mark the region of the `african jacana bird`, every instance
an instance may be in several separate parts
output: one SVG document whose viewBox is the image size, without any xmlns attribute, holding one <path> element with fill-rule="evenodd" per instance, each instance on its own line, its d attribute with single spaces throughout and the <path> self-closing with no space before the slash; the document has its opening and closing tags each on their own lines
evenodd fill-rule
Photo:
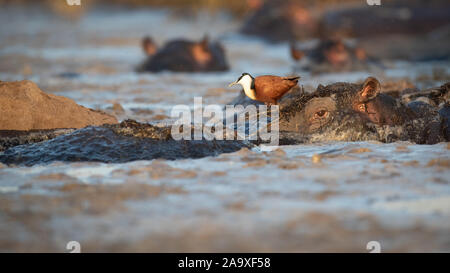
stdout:
<svg viewBox="0 0 450 273">
<path fill-rule="evenodd" d="M 297 85 L 298 81 L 300 77 L 283 77 L 268 75 L 261 76 L 254 78 L 249 73 L 244 73 L 238 78 L 239 79 L 228 86 L 230 87 L 236 84 L 240 84 L 243 88 L 246 95 L 250 98 L 270 105 L 273 104 L 277 104 L 279 99 L 292 88 Z"/>
</svg>

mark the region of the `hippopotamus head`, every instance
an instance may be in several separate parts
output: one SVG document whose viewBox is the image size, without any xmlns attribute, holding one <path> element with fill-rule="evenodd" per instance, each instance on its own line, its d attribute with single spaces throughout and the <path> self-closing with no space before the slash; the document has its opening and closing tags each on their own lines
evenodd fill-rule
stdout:
<svg viewBox="0 0 450 273">
<path fill-rule="evenodd" d="M 202 40 L 193 44 L 190 49 L 193 58 L 197 64 L 201 69 L 205 69 L 209 71 L 215 71 L 228 70 L 228 66 L 225 57 L 225 50 L 219 42 L 211 42 L 207 35 Z"/>
<path fill-rule="evenodd" d="M 399 140 L 412 141 L 418 143 L 434 143 L 445 140 L 442 121 L 436 111 L 416 111 L 405 105 L 401 101 L 380 92 L 381 86 L 377 78 L 369 77 L 362 84 L 342 83 L 335 83 L 327 86 L 319 85 L 316 91 L 312 93 L 305 93 L 282 101 L 280 107 L 280 130 L 282 134 L 281 139 L 286 136 L 297 138 L 302 142 L 327 141 L 361 141 L 374 140 L 388 142 Z"/>
<path fill-rule="evenodd" d="M 356 47 L 352 47 L 345 44 L 341 39 L 337 38 L 335 39 L 327 39 L 320 41 L 316 48 L 311 51 L 310 57 L 314 63 L 327 64 L 336 67 L 348 66 L 360 62 L 364 62 L 368 59 L 366 53 L 362 48 Z"/>
<path fill-rule="evenodd" d="M 141 71 L 145 71 L 156 72 L 166 70 L 182 72 L 199 72 L 220 71 L 224 71 L 228 70 L 228 65 L 226 59 L 224 50 L 220 43 L 216 42 L 212 42 L 206 37 L 199 41 L 177 40 L 169 42 L 154 55 L 149 58 L 138 70 Z"/>
</svg>

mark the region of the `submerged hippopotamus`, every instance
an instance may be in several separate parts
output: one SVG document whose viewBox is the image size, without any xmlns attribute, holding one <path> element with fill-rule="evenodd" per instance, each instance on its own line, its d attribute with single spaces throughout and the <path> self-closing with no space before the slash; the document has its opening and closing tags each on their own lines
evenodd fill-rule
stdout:
<svg viewBox="0 0 450 273">
<path fill-rule="evenodd" d="M 320 42 L 313 48 L 309 50 L 299 50 L 293 42 L 290 47 L 291 57 L 296 61 L 300 61 L 305 55 L 309 62 L 304 69 L 310 70 L 313 72 L 325 72 L 348 71 L 362 69 L 366 69 L 370 63 L 374 61 L 368 57 L 364 49 L 360 47 L 350 45 L 346 43 L 341 39 L 337 38 L 334 39 L 329 38 L 318 41 Z"/>
<path fill-rule="evenodd" d="M 157 72 L 165 70 L 179 72 L 203 72 L 226 71 L 229 69 L 223 46 L 218 42 L 212 42 L 206 37 L 200 41 L 178 40 L 174 40 L 169 42 L 163 47 L 159 49 L 150 37 L 147 37 L 143 39 L 142 45 L 144 52 L 147 56 L 147 60 L 137 68 L 137 72 Z"/>
<path fill-rule="evenodd" d="M 293 139 L 299 139 L 303 142 L 328 141 L 362 141 L 373 140 L 385 142 L 402 141 L 409 141 L 421 144 L 432 144 L 449 140 L 449 117 L 446 110 L 447 105 L 442 105 L 440 109 L 424 102 L 412 101 L 407 104 L 386 94 L 381 93 L 381 84 L 376 78 L 368 77 L 363 84 L 337 83 L 324 86 L 320 84 L 314 93 L 303 93 L 282 101 L 280 108 L 280 131 L 285 132 Z"/>
</svg>

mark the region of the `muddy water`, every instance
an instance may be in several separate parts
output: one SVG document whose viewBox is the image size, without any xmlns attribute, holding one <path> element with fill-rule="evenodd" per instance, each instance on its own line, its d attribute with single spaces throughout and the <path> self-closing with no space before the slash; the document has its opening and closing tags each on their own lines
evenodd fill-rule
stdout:
<svg viewBox="0 0 450 273">
<path fill-rule="evenodd" d="M 450 251 L 450 146 L 446 143 L 434 145 L 417 145 L 403 142 L 389 144 L 360 142 L 354 143 L 331 143 L 284 146 L 270 152 L 257 147 L 200 159 L 158 160 L 143 160 L 124 163 L 69 162 L 52 160 L 30 167 L 0 165 L 0 251 L 65 251 L 66 242 L 80 241 L 83 251 L 345 251 L 366 252 L 367 241 L 380 241 L 382 251 Z M 27 78 L 34 81 L 45 91 L 71 98 L 80 104 L 114 113 L 121 120 L 132 118 L 142 122 L 169 123 L 170 109 L 177 104 L 193 105 L 193 97 L 202 96 L 204 104 L 225 104 L 237 96 L 237 90 L 225 87 L 243 72 L 286 75 L 294 71 L 286 44 L 270 45 L 234 34 L 240 23 L 223 14 L 214 15 L 202 14 L 196 18 L 173 15 L 165 11 L 119 9 L 106 7 L 90 10 L 78 21 L 71 21 L 52 15 L 41 9 L 9 6 L 0 10 L 0 80 L 9 81 Z M 187 33 L 198 39 L 205 33 L 224 42 L 232 69 L 226 73 L 194 74 L 181 73 L 135 74 L 132 69 L 144 59 L 138 44 L 143 35 L 152 35 L 159 44 Z M 359 81 L 372 74 L 383 80 L 407 78 L 421 88 L 441 85 L 440 79 L 433 76 L 433 70 L 448 71 L 449 63 L 414 63 L 385 61 L 386 68 L 367 72 L 315 75 L 299 71 L 305 89 L 338 81 Z"/>
</svg>

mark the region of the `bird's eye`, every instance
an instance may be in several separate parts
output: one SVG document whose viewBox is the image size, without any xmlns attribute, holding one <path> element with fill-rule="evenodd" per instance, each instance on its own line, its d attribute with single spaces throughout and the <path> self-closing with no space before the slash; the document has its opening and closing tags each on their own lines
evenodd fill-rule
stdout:
<svg viewBox="0 0 450 273">
<path fill-rule="evenodd" d="M 365 104 L 360 104 L 358 107 L 359 110 L 364 111 L 366 110 L 366 108 Z"/>
<path fill-rule="evenodd" d="M 327 110 L 322 110 L 324 109 L 317 111 L 314 116 L 316 117 L 314 118 L 323 118 L 327 116 L 328 112 Z"/>
</svg>

